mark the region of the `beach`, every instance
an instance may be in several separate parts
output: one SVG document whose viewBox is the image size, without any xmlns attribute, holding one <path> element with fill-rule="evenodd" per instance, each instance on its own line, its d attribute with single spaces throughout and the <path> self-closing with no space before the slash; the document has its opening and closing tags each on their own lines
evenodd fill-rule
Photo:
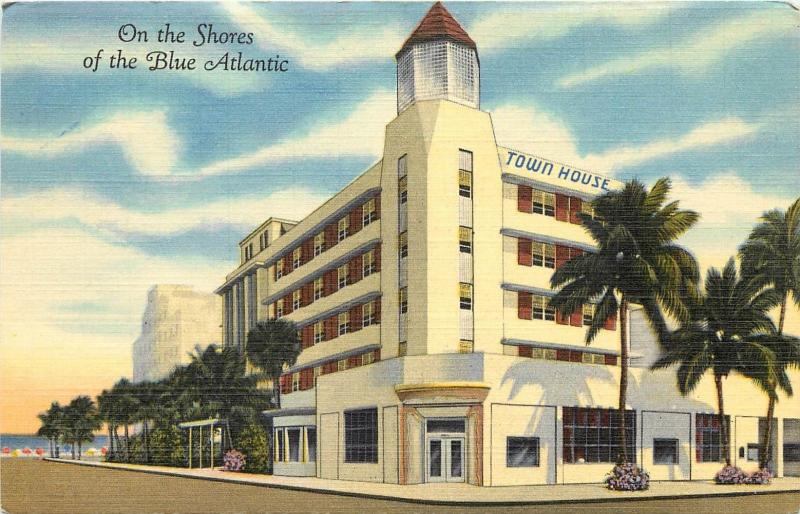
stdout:
<svg viewBox="0 0 800 514">
<path fill-rule="evenodd" d="M 153 475 L 134 471 L 96 468 L 32 459 L 3 459 L 0 463 L 0 505 L 10 514 L 39 513 L 58 514 L 109 513 L 279 513 L 285 514 L 315 512 L 344 513 L 360 512 L 413 513 L 419 512 L 444 513 L 467 512 L 505 514 L 526 513 L 545 514 L 662 513 L 687 512 L 731 514 L 746 513 L 774 514 L 796 512 L 800 503 L 800 493 L 772 494 L 768 496 L 632 501 L 630 496 L 621 497 L 621 502 L 565 505 L 474 507 L 431 506 L 401 502 L 287 490 L 186 478 Z"/>
</svg>

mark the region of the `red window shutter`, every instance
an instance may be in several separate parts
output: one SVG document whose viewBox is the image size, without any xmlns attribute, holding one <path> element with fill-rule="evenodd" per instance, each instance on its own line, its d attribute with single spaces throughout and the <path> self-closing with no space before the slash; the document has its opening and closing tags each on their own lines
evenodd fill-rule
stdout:
<svg viewBox="0 0 800 514">
<path fill-rule="evenodd" d="M 359 355 L 355 355 L 357 356 L 352 356 L 348 358 L 347 365 L 348 369 L 356 367 L 359 367 L 361 364 L 361 356 Z"/>
<path fill-rule="evenodd" d="M 569 361 L 569 354 L 570 354 L 569 350 L 557 350 L 556 356 L 557 360 L 562 361 Z"/>
<path fill-rule="evenodd" d="M 615 355 L 605 355 L 604 361 L 605 360 L 605 365 L 616 365 L 617 363 L 617 356 Z"/>
<path fill-rule="evenodd" d="M 304 264 L 310 261 L 313 257 L 313 237 L 303 242 L 301 246 L 301 263 Z"/>
<path fill-rule="evenodd" d="M 323 283 L 324 295 L 327 296 L 333 294 L 336 290 L 336 270 L 331 270 L 324 273 L 323 278 Z"/>
<path fill-rule="evenodd" d="M 361 280 L 363 275 L 363 269 L 362 265 L 363 261 L 363 257 L 360 255 L 351 260 L 348 264 L 349 267 L 350 283 L 355 283 Z"/>
<path fill-rule="evenodd" d="M 377 272 L 381 270 L 381 245 L 379 244 L 375 246 L 374 251 L 374 261 L 376 273 Z"/>
<path fill-rule="evenodd" d="M 556 193 L 556 203 L 555 216 L 557 220 L 562 221 L 568 221 L 569 213 L 569 197 L 561 194 Z"/>
<path fill-rule="evenodd" d="M 380 361 L 381 355 L 381 350 L 379 349 L 377 349 L 373 351 L 373 358 L 374 362 Z"/>
<path fill-rule="evenodd" d="M 611 317 L 607 318 L 604 324 L 604 329 L 609 330 L 616 330 L 616 315 L 612 315 Z"/>
<path fill-rule="evenodd" d="M 578 248 L 570 248 L 569 254 L 570 258 L 571 259 L 579 256 L 583 254 L 583 250 L 582 250 Z"/>
<path fill-rule="evenodd" d="M 275 264 L 273 267 L 273 281 L 277 281 L 278 279 L 277 274 L 278 266 L 283 264 L 279 261 L 275 263 Z"/>
<path fill-rule="evenodd" d="M 362 206 L 358 206 L 351 211 L 349 215 L 350 218 L 349 223 L 349 231 L 350 235 L 354 234 L 361 230 L 362 226 L 362 222 L 363 210 Z"/>
<path fill-rule="evenodd" d="M 570 315 L 570 325 L 578 327 L 582 326 L 582 309 L 578 309 Z"/>
<path fill-rule="evenodd" d="M 359 331 L 362 327 L 362 308 L 360 304 L 358 306 L 351 308 L 349 312 L 350 324 L 350 331 Z"/>
<path fill-rule="evenodd" d="M 528 186 L 519 185 L 517 186 L 518 192 L 518 211 L 528 213 L 532 213 L 532 188 Z"/>
<path fill-rule="evenodd" d="M 291 374 L 285 374 L 280 377 L 280 388 L 282 394 L 287 394 L 291 392 Z"/>
<path fill-rule="evenodd" d="M 380 201 L 381 199 L 379 194 L 374 197 L 375 201 L 375 219 L 380 219 L 380 211 L 381 213 L 380 205 Z"/>
<path fill-rule="evenodd" d="M 556 253 L 555 261 L 556 268 L 558 268 L 570 259 L 570 251 L 569 247 L 558 245 L 556 245 Z"/>
<path fill-rule="evenodd" d="M 307 345 L 310 347 L 314 345 L 314 328 L 313 324 L 310 324 L 303 328 L 306 332 L 306 337 L 308 341 Z"/>
<path fill-rule="evenodd" d="M 518 349 L 518 356 L 523 357 L 532 357 L 532 348 L 529 346 L 519 346 Z"/>
<path fill-rule="evenodd" d="M 305 390 L 310 389 L 314 387 L 314 381 L 313 368 L 307 368 L 301 371 L 301 389 Z"/>
<path fill-rule="evenodd" d="M 373 311 L 374 323 L 380 323 L 381 311 L 381 300 L 382 299 L 378 298 L 374 301 L 373 307 Z"/>
<path fill-rule="evenodd" d="M 526 266 L 532 266 L 532 241 L 522 238 L 518 238 L 518 264 Z"/>
<path fill-rule="evenodd" d="M 325 324 L 326 340 L 330 340 L 338 336 L 338 321 L 336 316 L 331 317 L 326 319 Z"/>
<path fill-rule="evenodd" d="M 313 282 L 310 282 L 304 286 L 305 294 L 306 294 L 305 305 L 308 305 L 314 302 L 313 301 L 314 286 Z"/>
<path fill-rule="evenodd" d="M 580 198 L 571 197 L 570 200 L 569 212 L 570 216 L 570 223 L 576 224 L 580 224 L 582 223 L 579 217 L 578 218 L 578 213 L 581 212 L 582 202 Z"/>
<path fill-rule="evenodd" d="M 290 252 L 283 257 L 283 267 L 284 275 L 285 275 L 289 274 L 292 270 L 292 256 L 291 252 Z"/>
<path fill-rule="evenodd" d="M 578 351 L 570 351 L 569 354 L 569 360 L 572 362 L 581 362 L 582 358 L 582 353 L 584 352 Z"/>
<path fill-rule="evenodd" d="M 301 343 L 301 349 L 305 349 L 309 347 L 309 341 L 307 335 L 307 327 L 304 327 L 301 331 L 301 335 L 300 339 Z"/>
<path fill-rule="evenodd" d="M 325 248 L 326 250 L 331 248 L 337 244 L 338 240 L 337 223 L 332 223 L 325 228 Z"/>
<path fill-rule="evenodd" d="M 532 317 L 532 294 L 525 292 L 518 292 L 518 317 L 521 319 L 525 319 L 530 320 Z"/>
<path fill-rule="evenodd" d="M 556 322 L 559 324 L 565 325 L 569 324 L 569 317 L 567 316 L 562 316 L 558 310 L 556 310 L 555 317 Z"/>
<path fill-rule="evenodd" d="M 284 311 L 283 314 L 286 315 L 290 314 L 292 311 L 292 294 L 290 293 L 286 295 L 285 295 L 283 299 L 283 303 L 284 303 L 283 307 Z"/>
</svg>

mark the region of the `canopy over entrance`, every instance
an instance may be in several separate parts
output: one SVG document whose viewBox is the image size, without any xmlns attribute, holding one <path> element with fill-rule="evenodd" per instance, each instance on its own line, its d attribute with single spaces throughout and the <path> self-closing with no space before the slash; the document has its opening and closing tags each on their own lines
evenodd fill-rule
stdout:
<svg viewBox="0 0 800 514">
<path fill-rule="evenodd" d="M 229 424 L 227 420 L 215 418 L 184 422 L 177 424 L 180 429 L 188 429 L 188 468 L 196 467 L 203 468 L 205 461 L 211 469 L 215 466 L 215 457 L 218 464 L 222 462 L 223 452 L 232 447 Z"/>
</svg>

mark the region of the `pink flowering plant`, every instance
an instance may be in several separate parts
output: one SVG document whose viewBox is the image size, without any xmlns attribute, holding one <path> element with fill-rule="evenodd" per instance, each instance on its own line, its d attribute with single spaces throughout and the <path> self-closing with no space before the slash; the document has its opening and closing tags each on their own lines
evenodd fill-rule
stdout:
<svg viewBox="0 0 800 514">
<path fill-rule="evenodd" d="M 772 474 L 767 470 L 758 470 L 749 474 L 738 467 L 734 466 L 724 466 L 715 476 L 715 480 L 716 484 L 733 485 L 745 484 L 764 485 L 771 483 Z"/>
<path fill-rule="evenodd" d="M 236 450 L 232 449 L 227 452 L 224 456 L 224 471 L 241 471 L 245 468 L 246 459 L 245 455 L 240 452 Z"/>
<path fill-rule="evenodd" d="M 640 491 L 649 489 L 650 476 L 645 470 L 638 468 L 634 463 L 625 463 L 614 467 L 610 473 L 605 476 L 605 483 L 608 489 L 622 491 Z"/>
</svg>

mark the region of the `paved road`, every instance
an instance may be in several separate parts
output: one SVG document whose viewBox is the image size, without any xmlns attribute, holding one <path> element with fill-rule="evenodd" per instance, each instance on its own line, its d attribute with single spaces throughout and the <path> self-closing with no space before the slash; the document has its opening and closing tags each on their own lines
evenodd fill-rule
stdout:
<svg viewBox="0 0 800 514">
<path fill-rule="evenodd" d="M 261 487 L 146 474 L 121 470 L 102 469 L 23 459 L 1 459 L 0 464 L 0 504 L 8 514 L 36 513 L 71 514 L 96 513 L 306 513 L 310 512 L 333 513 L 448 513 L 463 512 L 495 514 L 539 513 L 544 514 L 610 514 L 646 513 L 796 514 L 800 509 L 800 493 L 775 494 L 746 497 L 660 501 L 637 501 L 567 505 L 498 507 L 494 508 L 481 507 L 471 508 L 424 505 L 265 488 Z"/>
</svg>

